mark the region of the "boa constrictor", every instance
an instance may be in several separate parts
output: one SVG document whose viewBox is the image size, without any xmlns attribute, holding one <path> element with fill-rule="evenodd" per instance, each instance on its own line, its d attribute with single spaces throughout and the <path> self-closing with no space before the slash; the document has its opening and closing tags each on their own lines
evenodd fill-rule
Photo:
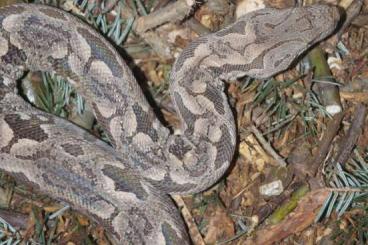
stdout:
<svg viewBox="0 0 368 245">
<path fill-rule="evenodd" d="M 199 192 L 214 184 L 227 169 L 232 158 L 236 144 L 236 130 L 233 116 L 225 94 L 223 81 L 247 75 L 259 78 L 265 78 L 286 69 L 293 60 L 310 46 L 323 39 L 333 31 L 340 17 L 337 8 L 320 5 L 282 10 L 264 9 L 247 14 L 232 25 L 216 33 L 198 38 L 185 49 L 175 62 L 171 75 L 170 93 L 181 122 L 181 129 L 173 133 L 158 120 L 128 67 L 113 47 L 93 29 L 72 15 L 48 6 L 19 4 L 0 9 L 0 114 L 0 170 L 7 172 L 17 179 L 58 200 L 69 203 L 72 207 L 86 214 L 106 228 L 112 240 L 117 244 L 188 244 L 189 240 L 184 224 L 168 194 Z M 109 136 L 112 147 L 69 122 L 36 109 L 22 99 L 17 92 L 17 82 L 27 70 L 53 72 L 66 78 L 89 103 L 97 119 Z"/>
</svg>

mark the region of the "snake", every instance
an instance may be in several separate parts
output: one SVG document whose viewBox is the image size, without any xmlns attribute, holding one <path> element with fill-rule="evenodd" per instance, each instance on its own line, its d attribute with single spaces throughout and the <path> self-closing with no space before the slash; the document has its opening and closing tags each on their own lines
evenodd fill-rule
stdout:
<svg viewBox="0 0 368 245">
<path fill-rule="evenodd" d="M 156 113 L 127 65 L 111 43 L 93 28 L 72 14 L 50 6 L 34 4 L 14 4 L 0 9 L 0 170 L 14 177 L 18 182 L 31 187 L 34 192 L 45 194 L 58 201 L 69 205 L 75 210 L 88 216 L 91 220 L 104 227 L 112 244 L 191 244 L 188 232 L 179 212 L 170 195 L 198 193 L 211 187 L 224 175 L 232 161 L 237 144 L 237 131 L 232 110 L 226 92 L 228 81 L 246 76 L 265 79 L 285 70 L 307 49 L 331 35 L 338 25 L 340 13 L 337 7 L 325 5 L 315 5 L 282 9 L 267 8 L 248 13 L 223 29 L 205 36 L 198 37 L 183 50 L 172 66 L 169 90 L 180 124 L 177 128 L 168 126 Z M 103 141 L 89 132 L 66 120 L 37 109 L 20 96 L 19 83 L 28 71 L 39 71 L 50 72 L 65 78 L 85 100 L 92 109 L 96 119 L 108 136 L 110 143 Z"/>
</svg>

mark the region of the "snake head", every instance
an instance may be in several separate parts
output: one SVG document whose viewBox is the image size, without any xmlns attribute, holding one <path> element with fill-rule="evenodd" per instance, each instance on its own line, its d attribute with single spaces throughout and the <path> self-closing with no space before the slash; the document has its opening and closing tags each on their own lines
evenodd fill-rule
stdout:
<svg viewBox="0 0 368 245">
<path fill-rule="evenodd" d="M 310 6 L 280 10 L 272 9 L 264 9 L 256 12 L 250 17 L 252 33 L 254 36 L 254 43 L 250 45 L 248 53 L 252 50 L 258 56 L 253 58 L 253 63 L 252 68 L 245 74 L 251 76 L 258 78 L 267 78 L 281 71 L 286 70 L 295 59 L 306 50 L 312 46 L 325 38 L 334 32 L 340 20 L 340 13 L 337 7 L 325 5 L 314 5 Z"/>
<path fill-rule="evenodd" d="M 324 39 L 332 33 L 333 33 L 336 28 L 341 16 L 339 8 L 335 6 L 323 5 L 313 5 L 300 8 L 296 8 L 291 10 L 291 14 L 288 21 L 289 25 L 285 25 L 285 32 L 292 26 L 296 27 L 297 32 L 300 37 L 304 39 L 307 45 L 312 45 Z"/>
</svg>

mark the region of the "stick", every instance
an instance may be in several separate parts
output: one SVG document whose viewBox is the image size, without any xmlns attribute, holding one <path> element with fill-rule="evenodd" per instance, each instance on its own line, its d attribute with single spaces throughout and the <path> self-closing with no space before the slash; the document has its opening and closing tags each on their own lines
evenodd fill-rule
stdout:
<svg viewBox="0 0 368 245">
<path fill-rule="evenodd" d="M 312 160 L 306 163 L 309 170 L 308 173 L 309 171 L 310 176 L 315 176 L 319 167 L 321 164 L 325 159 L 329 151 L 331 144 L 331 143 L 336 136 L 340 128 L 341 123 L 344 115 L 343 113 L 339 113 L 329 120 L 324 134 L 318 145 L 318 153 L 314 156 Z"/>
<path fill-rule="evenodd" d="M 156 11 L 149 14 L 150 15 L 140 17 L 137 21 L 134 30 L 138 33 L 143 33 L 167 22 L 171 22 L 180 21 L 187 17 L 195 5 L 195 1 L 189 0 L 180 0 L 164 7 Z"/>
<path fill-rule="evenodd" d="M 276 161 L 279 165 L 284 167 L 287 165 L 285 161 L 282 157 L 277 154 L 270 144 L 263 136 L 261 132 L 253 125 L 251 125 L 250 129 L 255 136 L 259 142 L 264 148 Z"/>
<path fill-rule="evenodd" d="M 366 114 L 366 108 L 363 104 L 358 104 L 354 113 L 353 117 L 353 121 L 345 138 L 339 148 L 340 150 L 336 157 L 336 162 L 340 163 L 342 166 L 346 163 L 349 158 L 354 147 L 358 139 L 362 132 L 365 120 Z"/>
</svg>

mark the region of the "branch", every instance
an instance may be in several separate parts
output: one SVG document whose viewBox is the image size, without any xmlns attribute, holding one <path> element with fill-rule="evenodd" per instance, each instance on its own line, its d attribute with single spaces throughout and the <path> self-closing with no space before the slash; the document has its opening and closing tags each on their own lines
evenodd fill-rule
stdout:
<svg viewBox="0 0 368 245">
<path fill-rule="evenodd" d="M 140 17 L 136 22 L 136 25 L 132 28 L 138 33 L 143 33 L 167 22 L 171 22 L 180 21 L 187 17 L 195 5 L 195 1 L 191 0 L 179 0 L 160 9 L 149 14 L 150 15 Z"/>
<path fill-rule="evenodd" d="M 275 151 L 270 144 L 263 136 L 261 132 L 253 125 L 252 124 L 250 128 L 251 130 L 251 131 L 255 136 L 259 142 L 268 153 L 275 159 L 279 166 L 285 167 L 287 164 L 283 158 L 275 152 Z"/>
<path fill-rule="evenodd" d="M 336 157 L 336 162 L 340 163 L 342 166 L 346 163 L 349 158 L 354 147 L 358 139 L 362 132 L 365 120 L 366 114 L 366 108 L 363 104 L 358 104 L 353 116 L 353 121 L 345 138 L 339 148 L 340 150 Z"/>
</svg>

